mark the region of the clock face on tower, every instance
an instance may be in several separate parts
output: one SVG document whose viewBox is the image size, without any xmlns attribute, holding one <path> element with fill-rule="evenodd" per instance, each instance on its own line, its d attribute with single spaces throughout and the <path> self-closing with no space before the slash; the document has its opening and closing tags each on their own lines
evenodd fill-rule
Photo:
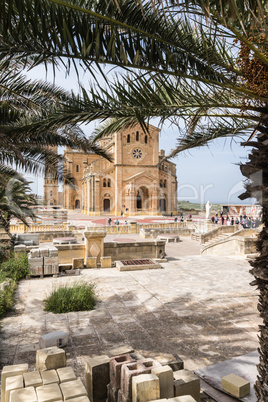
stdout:
<svg viewBox="0 0 268 402">
<path fill-rule="evenodd" d="M 142 151 L 139 149 L 137 148 L 133 150 L 133 157 L 137 159 L 140 159 L 142 156 Z"/>
</svg>

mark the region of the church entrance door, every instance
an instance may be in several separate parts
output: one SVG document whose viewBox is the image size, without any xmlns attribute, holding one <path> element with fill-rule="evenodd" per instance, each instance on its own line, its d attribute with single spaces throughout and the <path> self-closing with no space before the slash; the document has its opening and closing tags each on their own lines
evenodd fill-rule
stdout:
<svg viewBox="0 0 268 402">
<path fill-rule="evenodd" d="M 104 199 L 103 202 L 103 208 L 104 212 L 110 212 L 110 199 Z"/>
<path fill-rule="evenodd" d="M 149 207 L 149 192 L 147 188 L 143 186 L 138 189 L 136 199 L 136 206 L 137 210 L 147 210 Z"/>
<path fill-rule="evenodd" d="M 80 209 L 80 200 L 76 200 L 75 203 L 75 209 Z"/>
<path fill-rule="evenodd" d="M 161 212 L 165 212 L 166 210 L 166 199 L 162 198 L 161 200 L 160 198 L 160 210 Z"/>
</svg>

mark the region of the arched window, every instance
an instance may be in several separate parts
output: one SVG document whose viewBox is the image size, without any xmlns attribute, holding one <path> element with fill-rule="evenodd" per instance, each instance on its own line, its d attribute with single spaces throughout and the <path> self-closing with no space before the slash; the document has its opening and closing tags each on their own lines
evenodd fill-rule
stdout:
<svg viewBox="0 0 268 402">
<path fill-rule="evenodd" d="M 148 142 L 148 137 L 149 136 L 145 135 L 145 144 L 149 143 Z"/>
<path fill-rule="evenodd" d="M 137 131 L 136 134 L 136 141 L 139 141 L 139 131 Z"/>
<path fill-rule="evenodd" d="M 130 134 L 128 134 L 127 137 L 127 143 L 130 143 Z"/>
<path fill-rule="evenodd" d="M 166 188 L 166 180 L 164 180 L 164 188 Z"/>
<path fill-rule="evenodd" d="M 53 196 L 53 191 L 50 191 L 50 196 Z"/>
<path fill-rule="evenodd" d="M 109 178 L 107 182 L 107 187 L 111 187 L 111 180 Z"/>
<path fill-rule="evenodd" d="M 79 172 L 79 165 L 76 165 L 76 172 Z"/>
<path fill-rule="evenodd" d="M 160 188 L 162 188 L 162 180 L 160 180 Z"/>
<path fill-rule="evenodd" d="M 106 187 L 106 179 L 103 179 L 103 187 Z"/>
<path fill-rule="evenodd" d="M 167 166 L 166 164 L 164 170 L 167 171 Z"/>
</svg>

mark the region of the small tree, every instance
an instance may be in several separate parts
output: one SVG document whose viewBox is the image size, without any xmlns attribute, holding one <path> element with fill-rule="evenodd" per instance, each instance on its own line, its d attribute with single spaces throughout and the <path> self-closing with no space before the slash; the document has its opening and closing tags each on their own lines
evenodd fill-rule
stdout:
<svg viewBox="0 0 268 402">
<path fill-rule="evenodd" d="M 21 177 L 15 178 L 9 178 L 5 176 L 1 175 L 0 178 L 0 223 L 10 238 L 12 244 L 14 241 L 13 236 L 10 232 L 10 223 L 13 216 L 21 220 L 25 225 L 29 226 L 29 223 L 27 222 L 27 218 L 34 218 L 35 216 L 32 207 L 36 204 L 36 200 L 34 196 L 30 192 L 30 183 L 25 181 Z"/>
</svg>

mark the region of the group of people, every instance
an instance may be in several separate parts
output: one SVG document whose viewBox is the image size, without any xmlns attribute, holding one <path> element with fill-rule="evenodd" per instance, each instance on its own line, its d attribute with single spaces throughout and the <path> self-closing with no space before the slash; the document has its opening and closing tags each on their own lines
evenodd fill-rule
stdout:
<svg viewBox="0 0 268 402">
<path fill-rule="evenodd" d="M 180 214 L 180 222 L 184 222 L 184 217 L 182 211 Z M 190 214 L 187 216 L 187 220 L 192 220 L 192 214 Z M 174 222 L 178 222 L 178 218 L 177 215 L 174 219 Z"/>
<path fill-rule="evenodd" d="M 249 228 L 257 228 L 260 224 L 261 222 L 259 218 L 255 218 L 246 216 L 246 215 L 234 218 L 232 215 L 231 219 L 227 214 L 226 217 L 223 214 L 223 212 L 220 212 L 220 216 L 218 216 L 218 212 L 216 212 L 215 216 L 212 216 L 211 219 L 212 223 L 224 225 L 225 224 L 228 226 L 236 224 L 237 225 L 241 224 L 241 225 L 244 229 Z"/>
<path fill-rule="evenodd" d="M 108 220 L 108 224 L 110 227 L 113 222 L 111 218 L 109 216 Z M 116 220 L 114 222 L 115 225 L 119 225 L 120 223 L 118 219 L 116 217 Z M 128 223 L 128 222 L 126 219 L 124 223 L 126 226 Z"/>
</svg>

